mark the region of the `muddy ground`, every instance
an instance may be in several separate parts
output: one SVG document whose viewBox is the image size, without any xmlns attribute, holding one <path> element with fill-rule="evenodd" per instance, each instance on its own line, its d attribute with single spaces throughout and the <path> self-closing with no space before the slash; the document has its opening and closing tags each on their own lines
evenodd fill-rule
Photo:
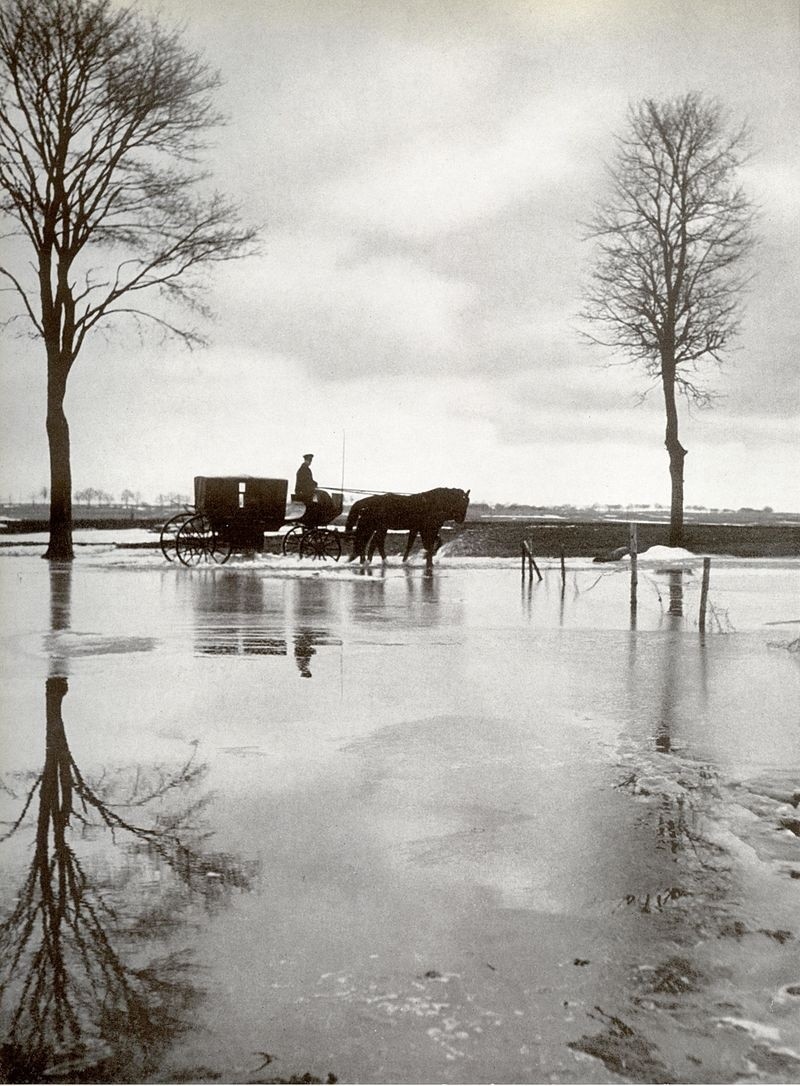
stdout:
<svg viewBox="0 0 800 1086">
<path fill-rule="evenodd" d="M 562 546 L 566 557 L 593 557 L 606 554 L 628 544 L 629 527 L 627 522 L 575 520 L 493 520 L 489 521 L 469 521 L 459 526 L 445 526 L 442 539 L 453 542 L 452 553 L 464 556 L 497 557 L 514 557 L 519 556 L 523 540 L 530 540 L 535 556 L 559 557 Z M 688 523 L 685 528 L 683 547 L 697 554 L 726 555 L 749 558 L 766 557 L 778 558 L 800 556 L 800 524 L 752 524 Z M 159 519 L 129 520 L 94 518 L 76 521 L 76 527 L 102 530 L 146 528 L 154 531 L 152 546 L 158 546 L 157 532 L 163 522 Z M 669 544 L 669 527 L 666 523 L 638 522 L 638 551 Z M 17 521 L 0 531 L 0 538 L 11 544 L 18 535 L 46 531 L 46 522 L 39 520 Z M 405 543 L 405 535 L 389 535 L 386 552 L 391 555 L 401 552 Z M 276 553 L 280 548 L 280 538 L 269 535 L 265 541 L 265 553 Z"/>
</svg>

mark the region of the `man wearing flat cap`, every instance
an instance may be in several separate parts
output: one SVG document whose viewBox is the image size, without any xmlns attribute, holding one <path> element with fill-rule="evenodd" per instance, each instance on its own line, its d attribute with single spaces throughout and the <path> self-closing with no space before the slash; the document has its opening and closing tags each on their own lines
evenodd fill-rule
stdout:
<svg viewBox="0 0 800 1086">
<path fill-rule="evenodd" d="M 312 454 L 308 453 L 303 455 L 303 461 L 296 474 L 295 490 L 292 496 L 294 500 L 305 503 L 306 511 L 300 522 L 310 528 L 326 524 L 341 511 L 341 504 L 337 510 L 336 504 L 328 492 L 318 488 L 317 484 L 313 477 L 311 469 Z"/>
<path fill-rule="evenodd" d="M 313 500 L 317 485 L 313 477 L 311 469 L 311 462 L 313 459 L 313 454 L 304 454 L 303 461 L 296 473 L 295 496 L 298 501 L 309 503 Z"/>
</svg>

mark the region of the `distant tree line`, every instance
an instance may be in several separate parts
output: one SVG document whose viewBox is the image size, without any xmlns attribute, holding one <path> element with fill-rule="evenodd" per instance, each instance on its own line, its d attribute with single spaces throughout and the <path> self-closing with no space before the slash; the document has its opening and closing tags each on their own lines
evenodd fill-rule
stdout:
<svg viewBox="0 0 800 1086">
<path fill-rule="evenodd" d="M 188 495 L 176 492 L 159 493 L 153 502 L 143 499 L 141 492 L 125 488 L 118 497 L 100 488 L 87 487 L 74 493 L 73 498 L 76 504 L 90 506 L 121 506 L 125 508 L 150 507 L 164 508 L 191 505 L 191 499 Z M 30 495 L 30 504 L 34 505 L 47 502 L 49 494 L 48 488 L 44 486 Z M 7 504 L 26 504 L 23 502 L 15 502 L 9 497 Z"/>
<path fill-rule="evenodd" d="M 468 519 L 558 515 L 564 517 L 611 513 L 626 514 L 653 512 L 661 513 L 667 508 L 661 503 L 594 503 L 585 506 L 568 503 L 548 505 L 534 505 L 526 503 L 506 503 L 470 502 Z M 88 487 L 74 493 L 73 498 L 76 504 L 91 507 L 123 507 L 127 509 L 164 509 L 189 506 L 193 504 L 190 496 L 179 492 L 159 493 L 152 502 L 144 498 L 140 492 L 125 488 L 118 497 L 100 488 Z M 698 504 L 690 504 L 685 507 L 688 511 L 714 514 L 727 513 L 771 515 L 776 511 L 769 504 L 759 508 L 746 506 L 736 509 L 729 507 L 711 507 Z M 44 486 L 30 495 L 29 504 L 36 505 L 47 502 L 49 490 Z M 5 504 L 9 506 L 27 504 L 9 497 Z"/>
<path fill-rule="evenodd" d="M 584 517 L 588 514 L 601 515 L 611 513 L 621 515 L 626 513 L 632 520 L 631 514 L 663 513 L 668 510 L 662 503 L 594 503 L 590 505 L 558 504 L 544 506 L 521 503 L 499 503 L 471 502 L 468 515 L 469 520 L 493 517 L 498 519 L 515 517 L 556 515 L 562 517 Z M 730 507 L 712 507 L 696 504 L 686 506 L 688 511 L 712 514 L 741 514 L 769 516 L 775 514 L 775 509 L 768 505 L 760 508 L 744 506 L 737 509 Z"/>
<path fill-rule="evenodd" d="M 90 506 L 95 505 L 121 505 L 125 508 L 154 505 L 160 507 L 182 506 L 191 504 L 191 500 L 188 495 L 176 492 L 157 495 L 156 500 L 152 502 L 143 501 L 141 493 L 126 489 L 121 492 L 118 501 L 111 493 L 95 488 L 89 487 L 74 493 L 74 499 L 76 503 Z"/>
</svg>

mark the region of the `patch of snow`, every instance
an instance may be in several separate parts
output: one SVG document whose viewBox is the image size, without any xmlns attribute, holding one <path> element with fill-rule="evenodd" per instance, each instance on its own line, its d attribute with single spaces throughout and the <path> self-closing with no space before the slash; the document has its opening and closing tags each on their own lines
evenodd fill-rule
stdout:
<svg viewBox="0 0 800 1086">
<path fill-rule="evenodd" d="M 696 559 L 698 556 L 692 552 L 683 548 L 663 546 L 657 545 L 639 553 L 637 561 L 657 562 L 661 563 L 666 562 L 677 562 Z M 624 560 L 629 560 L 629 556 L 626 556 Z"/>
</svg>

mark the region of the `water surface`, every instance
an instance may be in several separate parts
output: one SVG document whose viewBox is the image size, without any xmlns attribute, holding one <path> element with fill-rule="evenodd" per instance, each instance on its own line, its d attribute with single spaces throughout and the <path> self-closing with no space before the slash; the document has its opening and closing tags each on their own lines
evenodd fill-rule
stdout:
<svg viewBox="0 0 800 1086">
<path fill-rule="evenodd" d="M 787 648 L 798 634 L 800 566 L 782 563 L 721 563 L 714 567 L 706 632 L 698 630 L 699 571 L 686 563 L 640 570 L 639 605 L 632 623 L 626 575 L 575 564 L 522 584 L 515 564 L 445 561 L 427 579 L 419 567 L 314 569 L 276 560 L 186 571 L 135 556 L 121 561 L 87 557 L 55 569 L 32 557 L 0 558 L 4 612 L 2 852 L 4 1059 L 18 1081 L 258 1082 L 307 1075 L 353 1082 L 797 1081 L 800 1064 L 800 746 L 796 715 L 800 656 Z"/>
</svg>

